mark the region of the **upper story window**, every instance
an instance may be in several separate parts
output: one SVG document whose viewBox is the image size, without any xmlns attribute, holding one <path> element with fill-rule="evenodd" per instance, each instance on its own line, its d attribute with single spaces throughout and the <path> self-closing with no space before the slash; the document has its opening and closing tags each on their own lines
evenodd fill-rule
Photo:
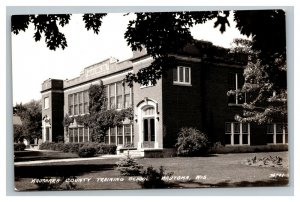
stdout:
<svg viewBox="0 0 300 202">
<path fill-rule="evenodd" d="M 229 95 L 228 100 L 228 104 L 244 104 L 246 101 L 246 93 L 240 92 L 244 84 L 244 78 L 242 74 L 243 73 L 229 73 L 228 76 L 228 90 L 234 90 L 235 92 L 235 94 L 233 94 Z"/>
<path fill-rule="evenodd" d="M 45 97 L 44 100 L 44 109 L 48 109 L 49 107 L 49 97 Z"/>
<path fill-rule="evenodd" d="M 79 92 L 71 94 L 68 95 L 68 111 L 69 115 L 78 115 L 85 114 L 89 113 L 89 109 L 88 105 L 89 101 L 89 95 L 88 91 L 81 91 L 83 92 Z"/>
<path fill-rule="evenodd" d="M 130 107 L 132 104 L 132 93 L 131 89 L 127 84 L 123 85 L 122 82 L 118 82 L 116 83 L 108 84 L 106 88 L 108 92 L 107 91 L 108 98 L 107 96 L 108 102 L 108 109 L 121 109 Z"/>
<path fill-rule="evenodd" d="M 173 84 L 184 85 L 191 85 L 191 69 L 190 67 L 178 66 L 178 67 L 173 69 Z"/>
</svg>

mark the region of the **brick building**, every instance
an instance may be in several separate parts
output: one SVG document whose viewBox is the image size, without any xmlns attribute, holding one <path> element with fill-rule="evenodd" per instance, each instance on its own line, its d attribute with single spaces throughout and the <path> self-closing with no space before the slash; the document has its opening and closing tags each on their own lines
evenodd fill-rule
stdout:
<svg viewBox="0 0 300 202">
<path fill-rule="evenodd" d="M 88 113 L 88 90 L 91 84 L 103 84 L 107 88 L 106 95 L 109 108 L 122 109 L 129 107 L 133 107 L 134 120 L 125 120 L 122 126 L 108 129 L 105 141 L 106 143 L 115 144 L 121 147 L 127 144 L 132 144 L 140 151 L 159 151 L 174 147 L 177 139 L 177 134 L 181 127 L 194 127 L 207 134 L 211 142 L 219 142 L 226 146 L 243 146 L 275 144 L 288 144 L 287 130 L 281 122 L 267 125 L 245 124 L 239 123 L 234 120 L 234 115 L 243 111 L 241 105 L 246 101 L 246 94 L 227 96 L 228 90 L 237 90 L 244 84 L 243 71 L 245 64 L 245 57 L 229 55 L 226 49 L 214 46 L 208 42 L 195 42 L 195 44 L 187 46 L 181 51 L 177 51 L 171 54 L 177 59 L 178 66 L 171 69 L 154 85 L 142 86 L 136 82 L 132 88 L 121 84 L 124 77 L 130 72 L 135 73 L 140 69 L 149 66 L 153 60 L 144 50 L 140 52 L 133 52 L 133 57 L 127 60 L 119 62 L 116 58 L 111 58 L 85 68 L 80 74 L 80 76 L 70 80 L 61 80 L 51 79 L 44 81 L 42 85 L 43 115 L 43 141 L 58 141 L 61 137 L 66 142 L 86 142 L 91 140 L 89 129 L 77 124 L 76 121 L 70 125 L 68 131 L 64 130 L 62 122 L 65 115 L 75 116 Z"/>
</svg>

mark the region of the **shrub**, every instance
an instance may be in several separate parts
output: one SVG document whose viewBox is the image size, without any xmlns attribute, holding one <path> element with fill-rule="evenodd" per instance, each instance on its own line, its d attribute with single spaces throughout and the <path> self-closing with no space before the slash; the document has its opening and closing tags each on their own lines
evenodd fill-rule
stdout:
<svg viewBox="0 0 300 202">
<path fill-rule="evenodd" d="M 121 175 L 126 176 L 135 176 L 140 175 L 141 171 L 140 169 L 144 168 L 143 167 L 142 165 L 138 164 L 136 160 L 130 156 L 129 151 L 126 156 L 118 160 L 120 161 L 116 162 L 117 166 L 118 166 L 117 169 L 118 170 L 120 171 Z"/>
<path fill-rule="evenodd" d="M 14 146 L 14 151 L 24 151 L 26 147 L 27 146 L 23 143 L 15 143 Z"/>
<path fill-rule="evenodd" d="M 168 183 L 165 181 L 163 179 L 164 176 L 169 176 L 169 177 L 173 175 L 173 173 L 165 173 L 165 169 L 161 165 L 158 170 L 155 169 L 151 166 L 149 166 L 148 168 L 141 173 L 141 176 L 146 179 L 144 181 L 140 181 L 139 183 L 142 187 L 143 188 L 163 188 L 168 186 Z"/>
<path fill-rule="evenodd" d="M 64 147 L 64 143 L 55 143 L 53 146 L 53 150 L 58 151 L 63 151 Z"/>
<path fill-rule="evenodd" d="M 194 128 L 182 128 L 179 133 L 178 136 L 177 142 L 175 146 L 177 147 L 177 154 L 180 156 L 198 156 L 206 154 L 208 150 L 209 146 L 209 142 L 207 137 L 205 134 Z"/>
<path fill-rule="evenodd" d="M 116 147 L 116 145 L 106 144 L 100 143 L 99 145 L 98 143 L 97 150 L 98 148 L 97 153 L 100 154 L 116 154 L 117 145 Z"/>
<path fill-rule="evenodd" d="M 95 155 L 97 151 L 95 147 L 91 146 L 84 146 L 80 148 L 78 152 L 79 157 L 91 157 L 95 156 Z"/>
</svg>

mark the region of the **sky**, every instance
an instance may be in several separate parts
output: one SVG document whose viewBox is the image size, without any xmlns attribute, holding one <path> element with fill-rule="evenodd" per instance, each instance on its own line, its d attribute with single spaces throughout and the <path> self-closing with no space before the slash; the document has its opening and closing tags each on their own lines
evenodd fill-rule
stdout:
<svg viewBox="0 0 300 202">
<path fill-rule="evenodd" d="M 132 57 L 132 50 L 128 47 L 124 38 L 124 34 L 129 20 L 134 18 L 133 14 L 125 16 L 120 13 L 112 13 L 104 17 L 102 26 L 98 35 L 94 34 L 93 31 L 87 31 L 82 20 L 82 15 L 76 14 L 72 15 L 70 23 L 60 30 L 66 35 L 68 46 L 64 50 L 60 49 L 53 51 L 47 48 L 43 38 L 38 43 L 33 40 L 34 28 L 32 24 L 26 32 L 22 32 L 17 35 L 12 34 L 12 66 L 13 88 L 13 106 L 17 103 L 26 103 L 32 100 L 37 100 L 41 98 L 41 85 L 43 81 L 50 78 L 55 79 L 71 79 L 78 76 L 83 69 L 93 64 L 97 63 L 110 57 L 115 57 L 121 61 Z M 232 15 L 230 17 L 230 26 L 222 35 L 218 29 L 213 28 L 214 20 L 191 28 L 191 33 L 195 39 L 211 41 L 215 45 L 229 48 L 234 38 L 245 38 L 235 27 Z"/>
</svg>

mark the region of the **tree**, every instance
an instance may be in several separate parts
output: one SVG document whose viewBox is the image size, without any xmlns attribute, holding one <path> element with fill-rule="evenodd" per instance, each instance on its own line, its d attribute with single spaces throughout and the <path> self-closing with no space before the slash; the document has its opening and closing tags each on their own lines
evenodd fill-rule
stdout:
<svg viewBox="0 0 300 202">
<path fill-rule="evenodd" d="M 169 54 L 182 48 L 193 40 L 189 28 L 195 25 L 204 23 L 208 20 L 215 20 L 214 27 L 218 27 L 221 32 L 226 31 L 226 27 L 230 25 L 228 19 L 230 11 L 200 11 L 198 12 L 154 12 L 148 13 L 146 12 L 136 13 L 136 19 L 130 21 L 124 36 L 132 50 L 140 50 L 145 47 L 148 54 L 152 56 L 155 60 L 149 67 L 141 70 L 137 73 L 128 75 L 127 80 L 131 86 L 133 82 L 138 82 L 144 84 L 150 81 L 154 84 L 172 65 L 173 59 Z M 268 64 L 270 69 L 274 68 L 276 58 L 281 58 L 285 63 L 286 57 L 285 12 L 282 10 L 237 10 L 233 11 L 234 19 L 241 34 L 252 36 L 253 44 L 252 48 L 259 52 L 259 56 L 263 64 Z M 67 42 L 65 36 L 59 30 L 58 23 L 62 28 L 69 23 L 71 14 L 64 14 L 62 15 L 16 15 L 12 16 L 12 33 L 17 34 L 21 31 L 25 31 L 30 23 L 34 24 L 35 28 L 34 39 L 39 42 L 43 33 L 45 36 L 45 41 L 50 50 L 54 50 L 67 47 Z M 84 14 L 82 18 L 88 31 L 91 29 L 98 35 L 103 17 L 107 15 L 103 13 L 101 14 Z"/>
<path fill-rule="evenodd" d="M 16 105 L 13 110 L 16 115 L 20 116 L 20 117 L 22 121 L 22 126 L 19 126 L 14 128 L 15 140 L 17 141 L 21 141 L 24 139 L 28 139 L 26 140 L 31 141 L 37 138 L 38 139 L 42 137 L 42 108 L 41 103 L 42 102 L 33 100 L 23 105 L 22 103 Z"/>
<path fill-rule="evenodd" d="M 202 11 L 198 12 L 154 12 L 150 13 L 144 12 L 136 13 L 136 19 L 130 21 L 124 36 L 132 51 L 146 49 L 148 54 L 154 58 L 153 63 L 146 68 L 141 69 L 136 74 L 130 73 L 126 76 L 126 80 L 131 87 L 134 81 L 143 84 L 148 84 L 149 80 L 154 85 L 168 70 L 176 65 L 176 60 L 169 54 L 182 49 L 189 43 L 193 43 L 193 39 L 190 32 L 190 28 L 197 24 L 202 24 L 209 20 L 215 20 L 214 28 L 219 27 L 220 32 L 225 32 L 227 26 L 231 26 L 228 20 L 231 11 Z M 261 74 L 268 77 L 264 79 L 272 89 L 274 88 L 277 96 L 273 98 L 276 102 L 286 95 L 286 85 L 280 78 L 285 75 L 284 68 L 286 71 L 286 47 L 285 12 L 282 10 L 232 10 L 237 29 L 244 35 L 252 37 L 251 49 L 256 52 L 258 60 L 248 64 L 249 75 Z M 34 23 L 36 31 L 34 36 L 35 40 L 40 40 L 41 33 L 45 34 L 47 46 L 52 50 L 60 47 L 65 48 L 67 45 L 66 40 L 59 30 L 57 24 L 64 26 L 70 21 L 70 15 L 32 15 L 30 16 L 12 16 L 12 32 L 17 34 L 21 31 L 25 31 L 30 23 Z M 85 14 L 83 17 L 87 29 L 93 29 L 96 34 L 98 34 L 102 19 L 106 14 Z M 274 111 L 284 110 L 283 114 L 286 114 L 285 100 L 279 107 Z M 264 97 L 258 96 L 258 101 Z M 276 91 L 278 89 L 283 89 L 283 91 Z M 262 113 L 270 113 L 266 111 Z M 250 68 L 251 64 L 253 68 Z M 259 80 L 254 82 L 260 82 Z"/>
<path fill-rule="evenodd" d="M 269 64 L 264 64 L 260 57 L 260 52 L 253 49 L 252 41 L 237 39 L 233 42 L 236 46 L 230 51 L 238 53 L 248 53 L 248 63 L 244 71 L 245 82 L 242 89 L 238 90 L 229 91 L 228 95 L 240 93 L 246 93 L 247 103 L 243 103 L 243 114 L 239 114 L 235 116 L 235 119 L 241 122 L 255 122 L 259 124 L 276 122 L 280 121 L 281 122 L 287 123 L 287 96 L 286 63 L 282 62 L 282 58 L 276 58 L 274 65 L 278 65 L 273 67 L 272 72 L 273 73 L 270 77 Z M 275 83 L 272 79 L 276 78 L 277 82 Z"/>
</svg>

